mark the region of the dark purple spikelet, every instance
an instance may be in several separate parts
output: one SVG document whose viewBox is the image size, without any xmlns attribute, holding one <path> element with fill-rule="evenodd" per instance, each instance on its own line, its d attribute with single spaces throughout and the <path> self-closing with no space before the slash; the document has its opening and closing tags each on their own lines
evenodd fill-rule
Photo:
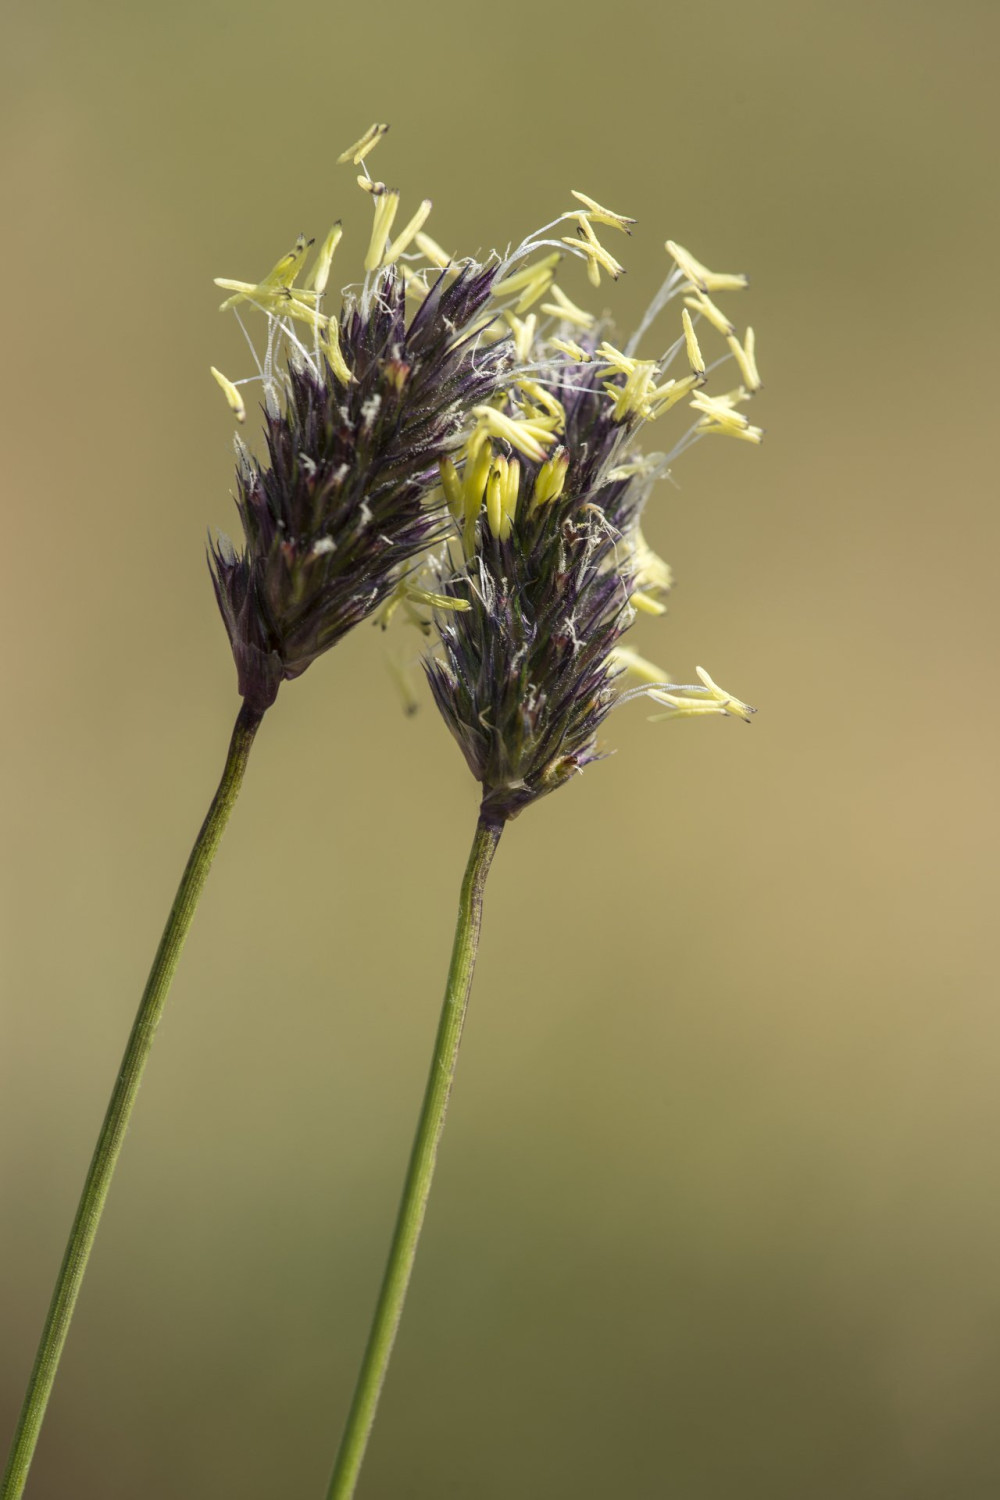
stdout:
<svg viewBox="0 0 1000 1500">
<path fill-rule="evenodd" d="M 635 614 L 629 602 L 635 582 L 628 542 L 649 486 L 642 478 L 610 478 L 629 425 L 612 420 L 610 398 L 598 385 L 594 366 L 557 361 L 548 374 L 565 410 L 564 453 L 546 463 L 520 458 L 516 506 L 508 536 L 500 539 L 484 511 L 477 522 L 475 554 L 469 563 L 439 581 L 442 593 L 468 601 L 470 608 L 439 615 L 440 651 L 427 661 L 426 670 L 435 701 L 483 789 L 482 814 L 501 824 L 534 800 L 557 788 L 600 755 L 595 736 L 618 696 L 613 684 L 620 673 L 611 654 Z M 561 458 L 566 470 L 561 492 L 538 503 L 546 488 L 543 471 L 550 474 Z"/>
<path fill-rule="evenodd" d="M 383 603 L 408 565 L 442 534 L 442 512 L 427 502 L 439 479 L 438 465 L 467 425 L 469 408 L 494 396 L 510 358 L 507 340 L 477 348 L 469 331 L 490 299 L 497 268 L 472 264 L 438 278 L 407 325 L 404 286 L 394 266 L 378 273 L 359 299 L 346 302 L 339 324 L 339 349 L 353 379 L 345 384 L 324 355 L 292 354 L 283 377 L 271 385 L 264 415 L 267 455 L 263 462 L 243 452 L 237 472 L 237 503 L 246 541 L 238 553 L 224 536 L 212 547 L 210 561 L 216 594 L 234 653 L 241 695 L 260 713 L 273 703 L 282 680 L 294 678 Z"/>
</svg>

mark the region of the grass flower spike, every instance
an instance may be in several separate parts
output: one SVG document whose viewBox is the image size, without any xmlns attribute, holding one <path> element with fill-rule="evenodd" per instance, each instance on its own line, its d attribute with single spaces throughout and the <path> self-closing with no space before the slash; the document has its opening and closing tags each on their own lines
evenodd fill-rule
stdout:
<svg viewBox="0 0 1000 1500">
<path fill-rule="evenodd" d="M 662 615 L 671 571 L 645 542 L 640 521 L 652 488 L 679 453 L 710 431 L 759 442 L 762 434 L 738 407 L 752 394 L 744 387 L 716 397 L 706 393 L 707 367 L 694 322 L 699 315 L 726 339 L 731 326 L 711 303 L 711 317 L 699 304 L 691 274 L 720 281 L 683 251 L 683 259 L 655 300 L 652 317 L 685 291 L 677 338 L 660 358 L 638 359 L 635 339 L 621 351 L 563 294 L 546 305 L 551 317 L 537 332 L 526 362 L 531 371 L 484 414 L 465 451 L 464 474 L 474 473 L 474 515 L 465 517 L 465 555 L 438 580 L 438 591 L 469 607 L 438 617 L 439 647 L 426 664 L 434 699 L 483 790 L 482 815 L 501 825 L 539 797 L 556 789 L 603 755 L 597 733 L 617 704 L 643 694 L 669 709 L 663 718 L 748 708 L 717 689 L 707 676 L 691 689 L 671 688 L 663 671 L 626 690 L 631 657 L 619 643 L 639 612 Z M 690 416 L 667 455 L 640 451 L 650 425 L 683 402 Z M 518 451 L 517 492 L 508 498 L 500 523 L 488 497 L 514 450 Z M 533 436 L 543 409 L 547 450 L 527 448 L 518 434 Z M 452 485 L 466 485 L 456 464 Z M 485 505 L 478 495 L 485 465 Z"/>
<path fill-rule="evenodd" d="M 404 570 L 443 533 L 443 512 L 429 503 L 440 483 L 439 462 L 447 456 L 474 406 L 496 393 L 508 355 L 503 343 L 486 346 L 473 360 L 470 332 L 490 298 L 497 269 L 471 263 L 449 276 L 441 272 L 408 320 L 405 282 L 393 265 L 373 271 L 358 297 L 348 297 L 338 318 L 325 321 L 316 310 L 312 345 L 298 338 L 291 313 L 271 313 L 270 345 L 285 341 L 290 352 L 286 368 L 277 374 L 271 346 L 263 375 L 266 460 L 258 460 L 238 445 L 237 504 L 246 541 L 239 553 L 224 537 L 213 548 L 212 565 L 218 601 L 233 649 L 241 694 L 259 712 L 272 704 L 282 681 L 298 677 L 314 660 L 387 601 Z M 307 305 L 289 286 L 290 298 Z"/>
<path fill-rule="evenodd" d="M 349 1500 L 353 1496 L 402 1310 L 429 1194 L 474 973 L 486 878 L 505 825 L 536 800 L 560 788 L 606 753 L 598 737 L 613 709 L 642 695 L 664 710 L 659 719 L 718 714 L 747 718 L 754 710 L 717 686 L 701 667 L 696 685 L 672 686 L 664 672 L 622 642 L 638 613 L 662 616 L 672 574 L 646 542 L 640 523 L 653 487 L 680 454 L 711 432 L 759 443 L 762 433 L 740 409 L 760 387 L 751 331 L 742 340 L 708 294 L 737 290 L 747 278 L 714 273 L 670 241 L 674 265 L 625 349 L 612 342 L 612 330 L 555 286 L 557 259 L 551 253 L 501 277 L 495 289 L 514 343 L 517 367 L 497 395 L 474 406 L 475 425 L 460 450 L 441 461 L 441 483 L 454 529 L 430 590 L 448 605 L 430 604 L 436 640 L 425 663 L 433 698 L 482 791 L 479 817 L 461 891 L 451 966 L 428 1081 L 387 1265 L 355 1393 L 327 1498 Z M 532 241 L 531 251 L 570 250 L 584 259 L 590 283 L 598 286 L 602 272 L 617 280 L 623 269 L 601 243 L 595 225 L 630 233 L 633 221 L 576 192 L 584 208 L 563 215 Z M 639 345 L 663 310 L 676 298 L 683 299 L 673 338 L 660 355 L 639 357 Z M 732 358 L 743 384 L 717 395 L 705 390 L 716 363 Z M 675 428 L 668 452 L 644 452 L 644 438 L 663 421 Z M 723 340 L 729 351 L 706 360 L 709 337 Z M 577 234 L 542 237 L 570 219 Z"/>
</svg>

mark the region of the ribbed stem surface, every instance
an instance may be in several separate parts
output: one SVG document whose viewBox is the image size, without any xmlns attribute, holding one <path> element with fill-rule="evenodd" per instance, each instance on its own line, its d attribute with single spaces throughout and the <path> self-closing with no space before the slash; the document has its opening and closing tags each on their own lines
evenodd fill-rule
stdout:
<svg viewBox="0 0 1000 1500">
<path fill-rule="evenodd" d="M 243 705 L 235 724 L 221 781 L 192 849 L 159 944 L 121 1064 L 85 1183 L 53 1294 L 0 1491 L 0 1500 L 19 1500 L 23 1492 L 94 1240 L 153 1040 L 203 886 L 242 783 L 251 747 L 262 716 Z"/>
<path fill-rule="evenodd" d="M 458 917 L 444 1000 L 428 1079 L 388 1259 L 366 1350 L 328 1493 L 328 1500 L 349 1500 L 354 1495 L 403 1308 L 425 1214 L 457 1061 L 478 950 L 485 882 L 503 827 L 479 818 L 461 890 Z"/>
</svg>

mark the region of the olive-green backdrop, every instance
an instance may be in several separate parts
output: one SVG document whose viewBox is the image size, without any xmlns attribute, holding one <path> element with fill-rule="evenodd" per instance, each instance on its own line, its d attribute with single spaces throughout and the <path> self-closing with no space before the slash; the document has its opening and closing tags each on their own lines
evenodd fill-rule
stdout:
<svg viewBox="0 0 1000 1500">
<path fill-rule="evenodd" d="M 435 237 L 462 251 L 506 244 L 563 208 L 575 187 L 639 218 L 621 285 L 600 295 L 627 331 L 665 270 L 665 237 L 754 280 L 733 308 L 757 327 L 766 444 L 702 443 L 652 499 L 648 533 L 678 575 L 667 620 L 644 624 L 637 643 L 685 681 L 697 662 L 760 709 L 751 730 L 732 720 L 653 725 L 634 703 L 607 726 L 615 755 L 511 826 L 491 878 L 479 975 L 424 1244 L 358 1500 L 993 1500 L 1000 1491 L 1000 1200 L 996 924 L 997 208 L 996 8 L 989 0 L 540 5 L 241 3 L 41 3 L 6 11 L 2 91 L 3 761 L 0 1449 L 12 1425 L 77 1193 L 159 928 L 219 769 L 237 701 L 233 669 L 204 566 L 206 527 L 232 527 L 230 419 L 207 366 L 240 374 L 250 358 L 210 278 L 259 276 L 296 236 L 345 215 L 344 276 L 362 248 L 370 210 L 335 155 L 375 118 L 393 123 L 372 164 L 414 206 L 428 194 Z M 476 797 L 463 762 L 428 701 L 413 720 L 402 716 L 377 632 L 366 627 L 279 695 L 198 914 L 111 1197 L 28 1491 L 31 1500 L 321 1500 L 367 1326 L 428 1056 Z"/>
</svg>

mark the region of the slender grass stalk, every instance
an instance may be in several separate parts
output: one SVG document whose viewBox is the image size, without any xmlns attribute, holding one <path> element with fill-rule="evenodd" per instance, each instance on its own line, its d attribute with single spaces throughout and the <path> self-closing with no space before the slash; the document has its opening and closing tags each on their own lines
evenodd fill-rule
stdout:
<svg viewBox="0 0 1000 1500">
<path fill-rule="evenodd" d="M 157 1027 L 204 883 L 243 781 L 249 753 L 263 714 L 243 704 L 236 720 L 222 777 L 188 860 L 147 981 L 89 1169 L 51 1301 L 0 1492 L 0 1500 L 17 1500 L 22 1495 L 100 1219 Z"/>
<path fill-rule="evenodd" d="M 462 885 L 452 956 L 430 1070 L 387 1263 L 359 1376 L 328 1492 L 328 1500 L 350 1500 L 355 1491 L 402 1312 L 422 1228 L 455 1071 L 478 950 L 485 883 L 504 824 L 479 818 Z"/>
</svg>

